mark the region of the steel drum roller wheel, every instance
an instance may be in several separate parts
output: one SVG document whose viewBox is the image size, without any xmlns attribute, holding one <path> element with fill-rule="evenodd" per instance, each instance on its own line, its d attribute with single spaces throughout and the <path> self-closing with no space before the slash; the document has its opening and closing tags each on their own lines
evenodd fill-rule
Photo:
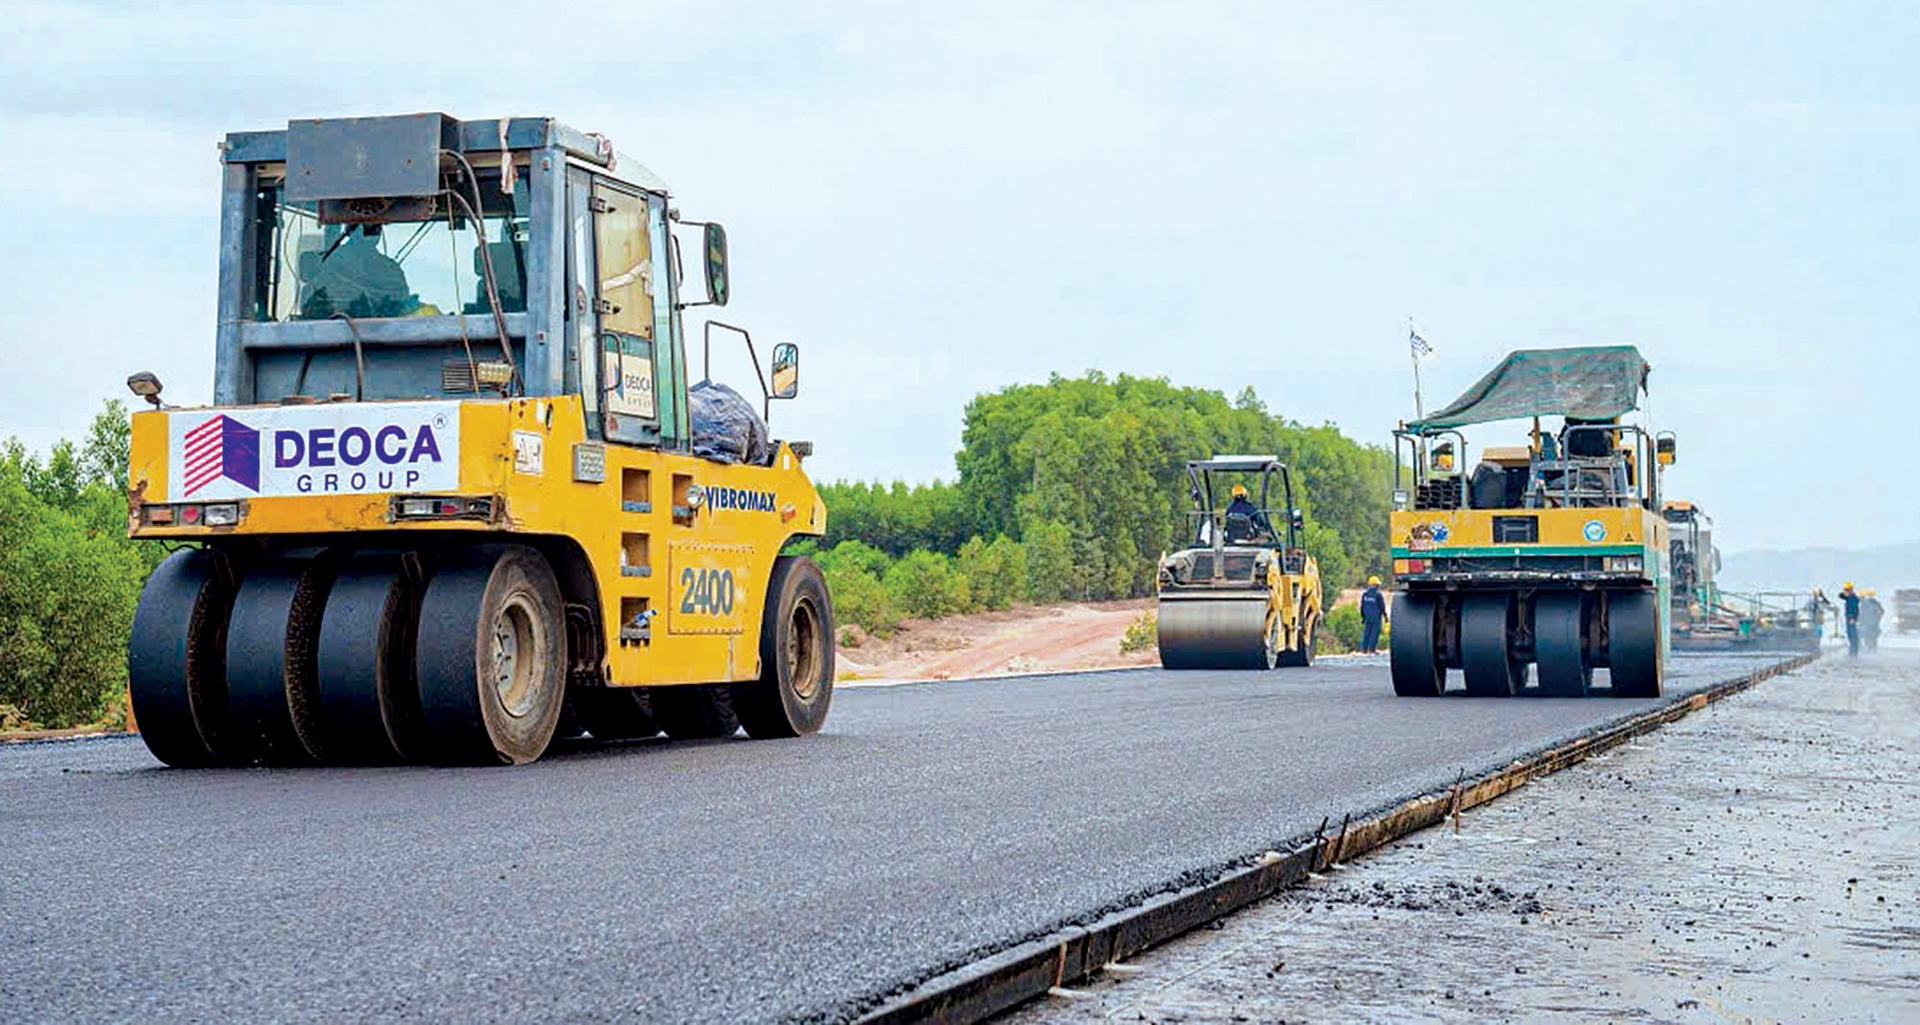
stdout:
<svg viewBox="0 0 1920 1025">
<path fill-rule="evenodd" d="M 1272 669 L 1277 657 L 1277 626 L 1269 615 L 1269 605 L 1264 592 L 1249 597 L 1182 599 L 1161 598 L 1158 606 L 1157 637 L 1162 666 L 1169 669 Z"/>
<path fill-rule="evenodd" d="M 818 732 L 828 712 L 831 700 L 834 670 L 833 613 L 825 579 L 812 560 L 799 557 L 777 557 L 768 587 L 760 641 L 761 678 L 732 684 L 732 705 L 746 734 L 757 739 L 804 736 Z"/>
<path fill-rule="evenodd" d="M 433 761 L 450 764 L 521 764 L 538 759 L 552 740 L 565 698 L 566 644 L 560 591 L 548 562 L 535 550 L 522 546 L 479 546 L 453 552 L 426 584 L 414 654 L 426 738 Z"/>
<path fill-rule="evenodd" d="M 1534 636 L 1538 681 L 1541 691 L 1546 695 L 1564 697 L 1585 697 L 1591 684 L 1593 665 L 1586 629 L 1589 598 L 1582 591 L 1537 594 L 1533 602 Z"/>
<path fill-rule="evenodd" d="M 142 739 L 156 758 L 174 767 L 197 767 L 223 764 L 233 760 L 230 713 L 225 674 L 226 631 L 234 593 L 234 568 L 222 554 L 210 549 L 187 549 L 173 553 L 148 578 L 135 612 L 129 638 L 128 659 L 130 700 Z"/>
<path fill-rule="evenodd" d="M 322 736 L 332 760 L 368 764 L 394 763 L 425 755 L 424 728 L 414 667 L 414 650 L 421 595 L 401 552 L 365 552 L 351 557 L 333 583 L 322 621 L 316 667 Z"/>
<path fill-rule="evenodd" d="M 1510 640 L 1512 636 L 1514 597 L 1504 592 L 1467 594 L 1462 601 L 1460 634 L 1462 669 L 1468 693 L 1477 696 L 1511 696 L 1525 682 L 1525 665 L 1512 658 Z"/>
<path fill-rule="evenodd" d="M 1608 661 L 1614 696 L 1631 698 L 1649 698 L 1661 696 L 1663 687 L 1663 669 L 1657 599 L 1653 592 L 1625 591 L 1608 594 Z"/>
<path fill-rule="evenodd" d="M 1390 652 L 1391 674 L 1396 695 L 1411 697 L 1434 697 L 1445 693 L 1445 669 L 1439 660 L 1437 603 L 1431 595 L 1402 592 L 1394 595 L 1391 617 Z"/>
</svg>

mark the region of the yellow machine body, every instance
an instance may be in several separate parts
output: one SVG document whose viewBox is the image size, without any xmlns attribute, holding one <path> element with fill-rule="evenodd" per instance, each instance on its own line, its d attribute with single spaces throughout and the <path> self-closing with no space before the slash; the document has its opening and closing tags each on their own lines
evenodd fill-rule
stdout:
<svg viewBox="0 0 1920 1025">
<path fill-rule="evenodd" d="M 182 467 L 169 465 L 170 418 L 228 414 L 238 421 L 289 407 L 148 411 L 133 417 L 129 530 L 133 537 L 195 541 L 233 540 L 255 535 L 377 547 L 381 534 L 404 534 L 411 544 L 428 533 L 541 544 L 558 563 L 573 550 L 599 598 L 609 686 L 645 686 L 749 680 L 760 675 L 759 642 L 767 580 L 775 558 L 791 539 L 824 533 L 827 511 L 792 448 L 782 444 L 768 466 L 729 464 L 681 453 L 590 440 L 578 396 L 411 403 L 357 403 L 353 408 L 418 406 L 450 411 L 457 421 L 458 449 L 440 455 L 457 464 L 457 486 L 430 492 L 329 493 L 324 471 L 312 470 L 311 493 L 264 495 L 232 501 L 197 500 L 182 487 Z M 410 518 L 398 514 L 407 499 L 440 499 L 460 505 L 459 516 Z M 236 523 L 220 526 L 182 523 L 189 508 L 203 522 L 207 506 L 235 505 Z M 646 642 L 634 638 L 635 619 L 652 613 Z M 341 477 L 365 471 L 341 464 Z M 271 439 L 258 457 L 272 460 Z M 485 515 L 467 511 L 482 499 Z M 325 412 L 325 406 L 290 407 Z"/>
</svg>

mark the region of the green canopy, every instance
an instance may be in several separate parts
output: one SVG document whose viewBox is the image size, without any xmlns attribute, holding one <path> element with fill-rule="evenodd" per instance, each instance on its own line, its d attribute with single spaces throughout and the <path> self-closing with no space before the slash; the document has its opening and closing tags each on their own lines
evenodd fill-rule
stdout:
<svg viewBox="0 0 1920 1025">
<path fill-rule="evenodd" d="M 1516 350 L 1447 407 L 1407 426 L 1412 431 L 1452 428 L 1493 421 L 1551 415 L 1597 420 L 1618 417 L 1637 408 L 1650 368 L 1634 346 Z"/>
</svg>

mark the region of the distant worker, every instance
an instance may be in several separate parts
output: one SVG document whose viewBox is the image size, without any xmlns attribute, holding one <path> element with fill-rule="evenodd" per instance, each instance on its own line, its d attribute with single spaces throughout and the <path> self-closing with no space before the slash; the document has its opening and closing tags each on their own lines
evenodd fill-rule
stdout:
<svg viewBox="0 0 1920 1025">
<path fill-rule="evenodd" d="M 1850 657 L 1858 657 L 1860 650 L 1860 635 L 1859 626 L 1861 603 L 1861 597 L 1855 590 L 1853 582 L 1849 581 L 1845 583 L 1842 591 L 1838 597 L 1842 612 Z"/>
<path fill-rule="evenodd" d="M 1235 484 L 1231 491 L 1232 499 L 1226 510 L 1227 531 L 1225 539 L 1229 542 L 1247 542 L 1266 530 L 1265 518 L 1259 509 L 1250 501 L 1248 490 L 1243 484 Z"/>
<path fill-rule="evenodd" d="M 1884 615 L 1884 609 L 1877 597 L 1876 590 L 1869 588 L 1864 591 L 1861 603 L 1861 637 L 1866 651 L 1870 653 L 1876 651 L 1881 632 L 1882 619 Z"/>
<path fill-rule="evenodd" d="M 1806 612 L 1812 624 L 1816 641 L 1815 648 L 1817 651 L 1824 639 L 1824 629 L 1828 616 L 1833 611 L 1833 604 L 1824 594 L 1821 588 L 1812 589 Z"/>
<path fill-rule="evenodd" d="M 1363 654 L 1377 654 L 1382 625 L 1386 614 L 1386 603 L 1380 588 L 1381 580 L 1378 575 L 1368 577 L 1368 585 L 1359 599 L 1359 609 L 1363 625 L 1363 634 L 1360 647 Z"/>
</svg>

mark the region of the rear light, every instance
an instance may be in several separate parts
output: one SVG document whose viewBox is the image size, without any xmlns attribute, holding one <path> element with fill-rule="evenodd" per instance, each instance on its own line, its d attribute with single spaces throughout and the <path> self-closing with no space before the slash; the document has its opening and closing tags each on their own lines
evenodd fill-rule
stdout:
<svg viewBox="0 0 1920 1025">
<path fill-rule="evenodd" d="M 397 521 L 464 519 L 491 520 L 494 514 L 495 500 L 490 497 L 436 496 L 395 496 L 390 503 L 390 519 Z"/>
<path fill-rule="evenodd" d="M 1428 571 L 1430 559 L 1395 559 L 1393 563 L 1393 570 L 1396 575 L 1413 574 L 1423 573 Z"/>
<path fill-rule="evenodd" d="M 142 521 L 146 526 L 233 527 L 244 521 L 247 511 L 246 502 L 226 502 L 206 504 L 155 504 L 143 506 L 141 511 Z"/>
<path fill-rule="evenodd" d="M 1614 572 L 1642 572 L 1644 567 L 1643 557 L 1638 555 L 1607 557 L 1605 561 L 1606 570 Z"/>
</svg>

